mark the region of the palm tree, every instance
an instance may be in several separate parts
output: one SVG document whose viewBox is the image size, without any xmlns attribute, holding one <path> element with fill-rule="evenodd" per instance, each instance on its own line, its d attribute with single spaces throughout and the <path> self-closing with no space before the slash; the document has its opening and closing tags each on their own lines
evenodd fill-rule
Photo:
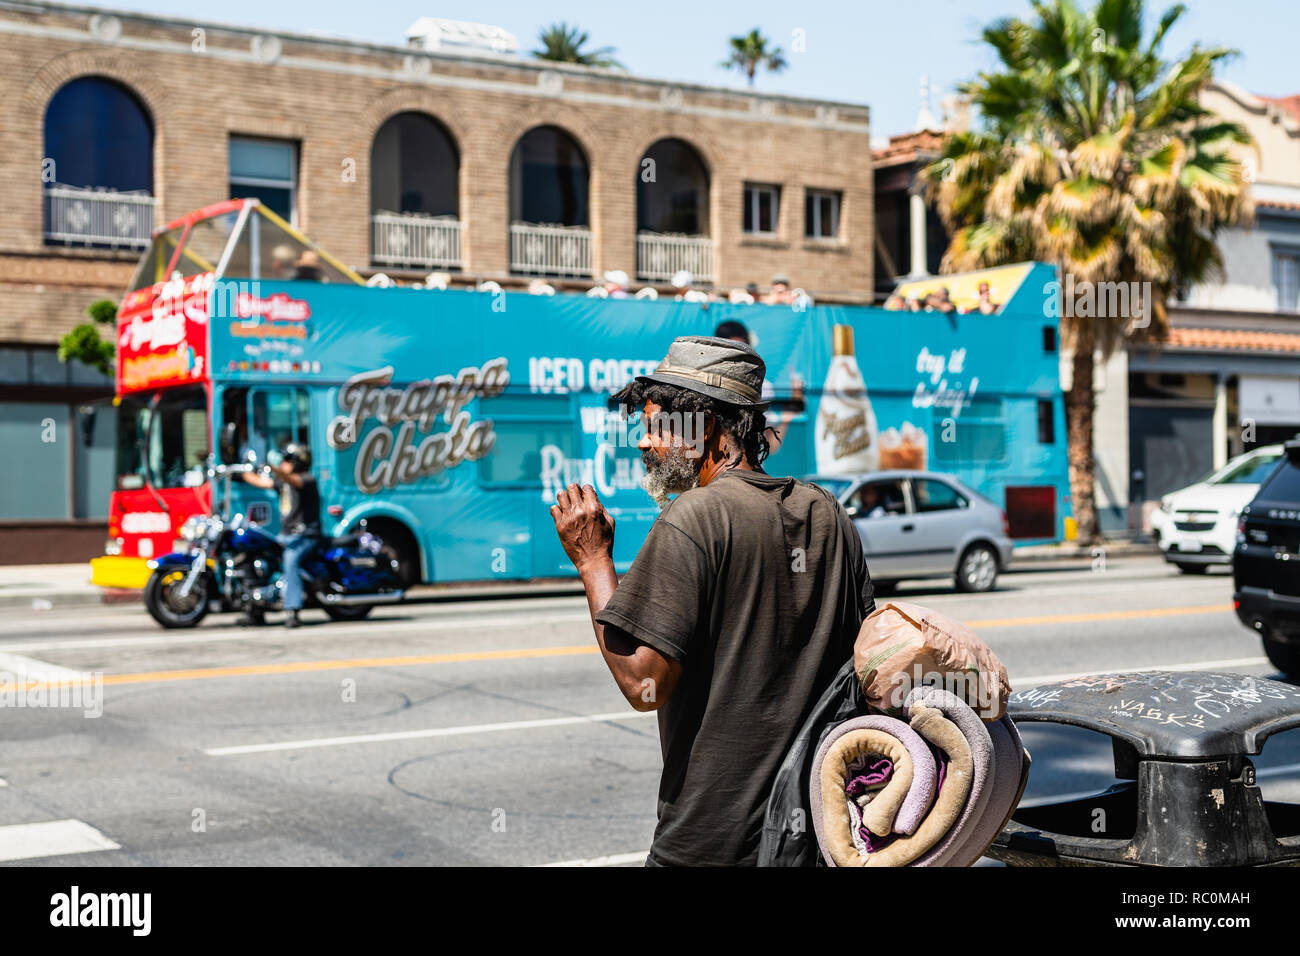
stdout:
<svg viewBox="0 0 1300 956">
<path fill-rule="evenodd" d="M 720 66 L 725 69 L 736 69 L 746 74 L 749 87 L 753 86 L 756 72 L 759 66 L 764 66 L 772 73 L 783 71 L 788 64 L 784 58 L 782 49 L 778 47 L 768 48 L 768 39 L 760 34 L 756 27 L 746 35 L 730 37 L 731 50 L 729 58 L 721 62 Z"/>
<path fill-rule="evenodd" d="M 617 49 L 608 46 L 586 52 L 582 50 L 589 40 L 588 33 L 561 21 L 539 31 L 538 39 L 544 48 L 532 51 L 532 56 L 542 59 L 608 69 L 625 69 L 622 63 L 611 56 Z"/>
<path fill-rule="evenodd" d="M 1069 474 L 1080 543 L 1098 541 L 1093 474 L 1094 350 L 1107 358 L 1122 341 L 1164 341 L 1168 330 L 1165 302 L 1171 292 L 1223 273 L 1215 238 L 1220 228 L 1249 218 L 1253 209 L 1233 145 L 1253 142 L 1240 125 L 1223 121 L 1198 103 L 1215 65 L 1235 51 L 1194 46 L 1182 61 L 1161 59 L 1160 42 L 1186 9 L 1179 3 L 1164 13 L 1149 40 L 1143 41 L 1143 0 L 1103 0 L 1085 13 L 1070 0 L 1033 0 L 1033 20 L 1002 19 L 982 31 L 1000 60 L 1000 68 L 961 86 L 981 111 L 984 129 L 948 136 L 938 158 L 921 176 L 952 236 L 942 271 L 961 271 L 1033 259 L 1056 263 L 1062 277 L 1061 339 L 1072 352 L 1072 382 L 1066 398 Z M 1096 296 L 1099 282 L 1129 283 L 1130 296 L 1149 281 L 1150 301 L 1124 315 L 1093 316 L 1098 310 L 1081 302 L 1084 295 Z M 1064 301 L 1073 281 L 1075 300 Z"/>
</svg>

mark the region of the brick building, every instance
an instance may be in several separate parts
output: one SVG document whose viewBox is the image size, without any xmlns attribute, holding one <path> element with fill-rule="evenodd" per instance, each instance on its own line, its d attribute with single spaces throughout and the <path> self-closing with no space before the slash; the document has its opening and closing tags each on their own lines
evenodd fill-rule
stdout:
<svg viewBox="0 0 1300 956">
<path fill-rule="evenodd" d="M 583 289 L 606 270 L 623 270 L 638 284 L 662 284 L 684 269 L 700 284 L 727 289 L 785 274 L 820 301 L 871 301 L 874 227 L 868 109 L 857 105 L 668 82 L 504 54 L 439 51 L 415 25 L 406 41 L 385 45 L 39 2 L 10 2 L 0 7 L 0 175 L 7 192 L 0 216 L 0 442 L 14 452 L 0 468 L 0 560 L 70 559 L 99 552 L 113 470 L 112 416 L 78 417 L 81 404 L 112 393 L 106 379 L 83 367 L 58 363 L 54 346 L 96 299 L 119 300 L 150 230 L 188 211 L 234 195 L 257 195 L 357 271 L 410 279 L 445 270 L 456 283 L 491 279 L 517 288 L 536 276 Z"/>
</svg>

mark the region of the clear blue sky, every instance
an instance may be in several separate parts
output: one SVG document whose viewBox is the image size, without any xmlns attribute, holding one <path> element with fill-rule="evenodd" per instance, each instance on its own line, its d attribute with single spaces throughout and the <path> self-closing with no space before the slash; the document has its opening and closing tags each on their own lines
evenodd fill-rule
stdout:
<svg viewBox="0 0 1300 956">
<path fill-rule="evenodd" d="M 540 26 L 564 19 L 589 31 L 593 46 L 612 46 L 631 72 L 651 77 L 743 87 L 745 78 L 717 67 L 726 54 L 727 37 L 757 27 L 785 49 L 790 68 L 778 75 L 759 74 L 755 89 L 865 103 L 873 109 L 873 134 L 883 135 L 911 130 L 918 110 L 920 74 L 931 75 L 932 107 L 938 116 L 940 97 L 953 91 L 957 83 L 992 65 L 989 52 L 979 39 L 980 28 L 1001 16 L 1029 14 L 1025 0 L 862 0 L 836 3 L 765 0 L 710 2 L 611 0 L 478 0 L 437 4 L 428 0 L 372 0 L 365 4 L 311 0 L 225 0 L 220 4 L 196 4 L 191 0 L 88 0 L 98 6 L 402 44 L 404 30 L 421 15 L 497 24 L 518 36 L 523 51 L 534 49 Z M 1189 11 L 1164 43 L 1165 56 L 1183 52 L 1196 42 L 1231 46 L 1241 52 L 1219 75 L 1252 91 L 1273 96 L 1300 92 L 1299 50 L 1300 6 L 1295 0 L 1186 0 Z M 792 52 L 794 30 L 804 30 L 806 52 Z M 1148 16 L 1154 20 L 1170 3 L 1148 3 Z"/>
</svg>

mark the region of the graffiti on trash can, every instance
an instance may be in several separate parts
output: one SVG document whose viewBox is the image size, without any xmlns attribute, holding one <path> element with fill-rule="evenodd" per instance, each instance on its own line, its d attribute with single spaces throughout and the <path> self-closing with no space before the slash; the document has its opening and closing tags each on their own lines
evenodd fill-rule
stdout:
<svg viewBox="0 0 1300 956">
<path fill-rule="evenodd" d="M 1175 712 L 1164 706 L 1152 706 L 1140 700 L 1121 699 L 1120 703 L 1111 706 L 1110 710 L 1116 716 L 1121 717 L 1150 719 L 1166 725 L 1200 728 L 1204 728 L 1204 718 L 1198 715 Z"/>
<path fill-rule="evenodd" d="M 1061 691 L 1059 687 L 1050 687 L 1046 688 L 1035 688 L 1021 692 L 1015 695 L 1016 704 L 1037 708 L 1045 704 L 1057 701 L 1061 698 Z"/>
</svg>

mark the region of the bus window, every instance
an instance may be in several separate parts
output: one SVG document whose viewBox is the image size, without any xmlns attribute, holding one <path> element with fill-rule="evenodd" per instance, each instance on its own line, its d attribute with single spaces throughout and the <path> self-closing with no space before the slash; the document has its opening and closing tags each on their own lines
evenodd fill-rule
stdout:
<svg viewBox="0 0 1300 956">
<path fill-rule="evenodd" d="M 214 272 L 222 257 L 238 219 L 239 211 L 233 210 L 224 214 L 195 222 L 190 229 L 189 237 L 185 240 L 181 255 L 174 269 L 185 277 L 208 272 Z"/>
<path fill-rule="evenodd" d="M 247 442 L 249 448 L 256 452 L 259 461 L 275 464 L 271 452 L 278 454 L 290 442 L 309 444 L 309 416 L 308 395 L 305 389 L 297 388 L 264 389 L 258 388 L 249 392 L 247 421 L 251 423 Z"/>
<path fill-rule="evenodd" d="M 228 388 L 223 392 L 221 405 L 222 411 L 219 426 L 219 449 L 222 463 L 233 464 L 242 462 L 249 447 L 248 410 L 247 404 L 248 388 Z"/>
<path fill-rule="evenodd" d="M 353 284 L 354 280 L 333 266 L 314 249 L 265 215 L 251 215 L 245 232 L 258 229 L 258 278 L 266 280 L 301 280 Z"/>
<path fill-rule="evenodd" d="M 541 486 L 543 479 L 563 474 L 564 463 L 576 453 L 572 422 L 528 422 L 499 420 L 494 422 L 496 442 L 492 453 L 479 461 L 480 482 L 492 486 L 510 485 Z"/>
<path fill-rule="evenodd" d="M 479 483 L 489 487 L 541 487 L 543 482 L 552 483 L 561 479 L 566 463 L 578 454 L 570 395 L 530 395 L 504 395 L 491 399 L 490 407 L 496 439 L 492 454 L 478 461 Z"/>
<path fill-rule="evenodd" d="M 156 236 L 141 261 L 129 288 L 130 292 L 146 288 L 169 278 L 166 270 L 183 232 L 182 226 Z"/>
<path fill-rule="evenodd" d="M 137 395 L 124 397 L 119 408 L 118 487 L 124 489 L 144 487 L 146 478 L 155 488 L 195 487 L 205 480 L 204 463 L 209 453 L 206 397 L 202 388 L 194 387 L 164 391 L 156 407 L 152 403 L 152 395 Z"/>
</svg>

